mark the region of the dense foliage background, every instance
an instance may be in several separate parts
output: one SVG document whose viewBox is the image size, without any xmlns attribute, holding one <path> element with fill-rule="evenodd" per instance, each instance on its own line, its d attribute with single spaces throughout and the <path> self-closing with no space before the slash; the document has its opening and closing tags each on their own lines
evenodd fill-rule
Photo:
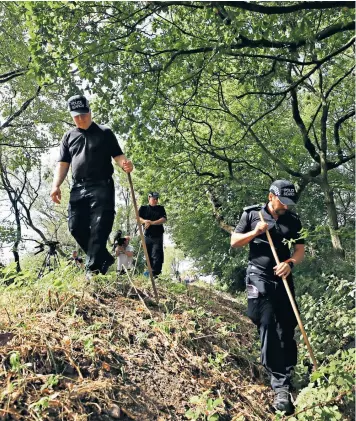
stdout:
<svg viewBox="0 0 356 421">
<path fill-rule="evenodd" d="M 350 348 L 354 346 L 353 335 L 354 193 L 354 2 L 348 2 L 153 2 L 0 2 L 0 246 L 11 246 L 16 270 L 20 277 L 28 245 L 51 239 L 61 241 L 61 251 L 68 252 L 75 245 L 66 228 L 69 183 L 65 183 L 62 205 L 54 207 L 49 200 L 54 152 L 64 132 L 73 124 L 66 110 L 66 98 L 79 92 L 90 95 L 94 120 L 111 126 L 135 166 L 133 177 L 139 201 L 144 204 L 148 190 L 159 190 L 168 214 L 168 230 L 177 248 L 194 262 L 201 273 L 214 274 L 224 288 L 235 291 L 242 288 L 248 250 L 230 250 L 229 237 L 245 206 L 265 201 L 271 180 L 289 178 L 298 185 L 300 197 L 297 210 L 302 220 L 307 244 L 307 259 L 296 271 L 297 287 L 303 316 L 319 361 L 325 364 L 301 396 L 301 405 L 309 406 L 316 402 L 331 402 L 318 407 L 323 412 L 318 419 L 339 419 L 350 411 Z M 118 202 L 115 226 L 135 237 L 137 231 L 127 181 L 119 171 L 116 175 Z M 299 365 L 300 386 L 306 386 L 303 367 Z M 316 419 L 315 414 L 304 411 L 299 419 Z M 7 273 L 3 280 L 14 278 Z"/>
</svg>

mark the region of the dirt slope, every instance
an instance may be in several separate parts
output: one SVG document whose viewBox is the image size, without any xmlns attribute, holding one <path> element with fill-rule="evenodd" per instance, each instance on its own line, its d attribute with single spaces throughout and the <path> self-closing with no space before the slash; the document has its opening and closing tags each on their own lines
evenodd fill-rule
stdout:
<svg viewBox="0 0 356 421">
<path fill-rule="evenodd" d="M 255 329 L 244 315 L 244 305 L 227 295 L 206 288 L 190 285 L 188 289 L 183 285 L 161 280 L 158 288 L 161 304 L 155 305 L 144 281 L 135 280 L 139 295 L 127 284 L 123 286 L 114 279 L 102 278 L 88 284 L 82 276 L 77 277 L 77 284 L 59 292 L 50 286 L 44 291 L 40 302 L 31 306 L 30 301 L 36 300 L 34 291 L 22 296 L 19 305 L 25 306 L 23 310 L 1 312 L 0 329 L 0 356 L 1 360 L 0 383 L 0 418 L 6 420 L 160 420 L 207 419 L 215 414 L 211 419 L 243 421 L 273 419 L 270 405 L 271 393 L 258 361 L 258 348 Z"/>
</svg>

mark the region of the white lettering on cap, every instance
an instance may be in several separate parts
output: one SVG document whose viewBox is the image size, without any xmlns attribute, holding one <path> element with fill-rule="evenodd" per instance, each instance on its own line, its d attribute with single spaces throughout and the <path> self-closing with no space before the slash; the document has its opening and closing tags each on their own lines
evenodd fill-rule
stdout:
<svg viewBox="0 0 356 421">
<path fill-rule="evenodd" d="M 86 104 L 85 104 L 80 100 L 75 101 L 71 102 L 71 109 L 84 108 L 86 108 Z"/>
<path fill-rule="evenodd" d="M 282 196 L 295 196 L 295 189 L 291 188 L 285 188 L 284 187 Z"/>
</svg>

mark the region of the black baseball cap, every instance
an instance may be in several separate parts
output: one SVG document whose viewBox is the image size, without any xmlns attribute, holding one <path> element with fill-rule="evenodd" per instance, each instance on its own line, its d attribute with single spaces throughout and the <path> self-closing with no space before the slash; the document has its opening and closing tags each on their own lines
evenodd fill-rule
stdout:
<svg viewBox="0 0 356 421">
<path fill-rule="evenodd" d="M 298 199 L 295 187 L 293 183 L 287 180 L 275 180 L 270 187 L 269 191 L 278 197 L 278 198 L 282 204 L 287 205 L 296 205 L 296 203 Z"/>
<path fill-rule="evenodd" d="M 90 112 L 89 102 L 85 96 L 80 95 L 76 95 L 71 97 L 68 99 L 68 108 L 72 116 L 78 116 L 76 115 L 86 114 Z"/>
<path fill-rule="evenodd" d="M 158 199 L 159 197 L 159 193 L 157 192 L 149 192 L 148 197 L 152 197 Z"/>
</svg>

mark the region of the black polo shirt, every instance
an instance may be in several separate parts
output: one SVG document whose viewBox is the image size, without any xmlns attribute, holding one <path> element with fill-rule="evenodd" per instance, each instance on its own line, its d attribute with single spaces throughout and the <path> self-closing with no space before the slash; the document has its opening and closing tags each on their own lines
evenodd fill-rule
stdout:
<svg viewBox="0 0 356 421">
<path fill-rule="evenodd" d="M 139 215 L 142 219 L 154 221 L 158 220 L 163 217 L 167 220 L 166 212 L 164 207 L 160 205 L 153 206 L 149 205 L 144 205 L 139 208 Z M 145 236 L 150 237 L 159 237 L 163 235 L 164 229 L 163 225 L 153 225 L 145 230 Z"/>
<path fill-rule="evenodd" d="M 259 211 L 261 210 L 264 220 L 268 224 L 268 228 L 279 258 L 281 262 L 287 260 L 290 256 L 290 251 L 288 245 L 284 240 L 294 240 L 293 244 L 304 244 L 304 239 L 299 238 L 302 227 L 299 217 L 294 212 L 288 211 L 283 215 L 279 216 L 276 221 L 269 212 L 267 204 L 261 207 L 257 205 L 245 208 L 240 220 L 235 229 L 235 233 L 246 233 L 252 231 L 260 220 Z M 256 237 L 249 243 L 250 248 L 249 253 L 249 262 L 269 273 L 273 273 L 273 268 L 276 264 L 265 232 L 263 234 Z"/>
<path fill-rule="evenodd" d="M 93 122 L 87 130 L 82 129 L 75 127 L 66 132 L 62 139 L 60 147 L 59 162 L 64 162 L 71 163 L 72 169 L 72 176 L 74 180 L 85 179 L 89 179 L 93 181 L 106 179 L 111 177 L 113 173 L 113 167 L 111 158 L 124 154 L 113 132 L 107 127 Z"/>
</svg>

